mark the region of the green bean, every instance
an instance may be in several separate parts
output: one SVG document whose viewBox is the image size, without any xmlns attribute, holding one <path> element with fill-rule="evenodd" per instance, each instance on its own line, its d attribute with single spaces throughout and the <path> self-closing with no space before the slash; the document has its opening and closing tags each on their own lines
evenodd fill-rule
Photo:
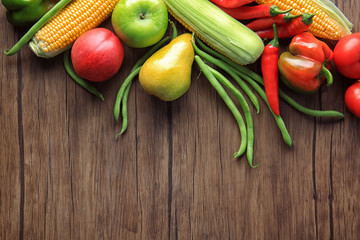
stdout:
<svg viewBox="0 0 360 240">
<path fill-rule="evenodd" d="M 127 87 L 132 81 L 136 75 L 140 72 L 141 67 L 142 66 L 138 67 L 130 73 L 124 81 L 119 90 L 117 95 L 115 103 L 114 112 L 115 120 L 118 121 L 120 112 L 120 106 L 121 102 L 123 99 L 124 93 Z"/>
<path fill-rule="evenodd" d="M 104 101 L 104 97 L 102 95 L 95 87 L 90 84 L 85 80 L 77 75 L 73 69 L 71 67 L 69 61 L 69 54 L 70 50 L 68 50 L 64 52 L 63 61 L 64 66 L 66 71 L 77 84 L 78 82 L 78 84 L 89 92 L 100 98 L 100 99 Z"/>
<path fill-rule="evenodd" d="M 241 141 L 239 149 L 234 155 L 234 157 L 238 157 L 242 155 L 246 150 L 247 144 L 247 132 L 246 128 L 245 123 L 240 113 L 236 107 L 236 106 L 219 82 L 217 80 L 210 70 L 209 71 L 208 65 L 205 64 L 198 55 L 195 55 L 195 60 L 204 74 L 215 89 L 226 104 L 232 113 L 236 120 L 239 127 L 241 137 Z"/>
<path fill-rule="evenodd" d="M 259 164 L 255 165 L 254 167 L 252 163 L 253 161 L 253 151 L 254 139 L 253 120 L 251 114 L 251 112 L 249 106 L 241 92 L 223 75 L 219 72 L 212 68 L 213 67 L 208 66 L 208 67 L 212 73 L 218 80 L 221 83 L 237 98 L 244 112 L 245 119 L 247 127 L 247 157 L 249 165 L 253 168 L 257 167 Z M 233 157 L 236 158 L 236 156 Z"/>
<path fill-rule="evenodd" d="M 318 117 L 334 117 L 340 119 L 344 117 L 345 116 L 341 113 L 337 111 L 329 110 L 318 110 L 310 109 L 300 104 L 293 99 L 280 89 L 279 90 L 279 96 L 290 105 L 298 111 L 311 116 Z M 264 85 L 263 79 L 261 76 L 247 68 L 247 67 L 239 65 L 235 63 L 231 60 L 207 46 L 201 41 L 197 38 L 196 37 L 197 42 L 204 50 L 217 57 L 221 59 L 228 64 L 244 74 L 245 74 L 257 82 L 263 85 Z"/>
<path fill-rule="evenodd" d="M 231 71 L 229 69 L 228 65 L 223 63 L 225 62 L 215 58 L 201 50 L 197 47 L 194 40 L 192 42 L 195 52 L 200 56 L 219 67 L 229 74 L 239 85 L 247 95 L 253 104 L 256 109 L 257 113 L 259 113 L 259 103 L 257 97 L 245 83 L 244 81 Z"/>
<path fill-rule="evenodd" d="M 116 135 L 117 136 L 118 136 L 125 132 L 127 128 L 128 124 L 127 109 L 127 103 L 129 91 L 131 87 L 132 83 L 131 81 L 127 86 L 125 90 L 122 102 L 122 119 L 123 119 L 122 123 L 122 127 L 121 132 Z"/>
<path fill-rule="evenodd" d="M 178 35 L 177 29 L 174 22 L 169 19 L 169 21 L 172 26 L 172 34 L 173 32 L 172 36 L 172 40 L 176 38 Z"/>
<path fill-rule="evenodd" d="M 292 142 L 291 137 L 287 130 L 282 118 L 281 117 L 276 115 L 272 112 L 271 108 L 268 103 L 266 95 L 264 91 L 256 82 L 246 75 L 244 74 L 239 73 L 239 71 L 235 71 L 237 70 L 226 63 L 224 61 L 223 63 L 228 66 L 227 67 L 230 72 L 232 72 L 233 75 L 237 75 L 238 78 L 242 77 L 244 79 L 255 89 L 263 100 L 267 105 L 270 111 L 273 115 L 281 133 L 284 140 L 287 145 L 292 146 Z"/>
<path fill-rule="evenodd" d="M 37 21 L 27 32 L 10 50 L 8 49 L 5 50 L 4 53 L 9 56 L 13 55 L 19 51 L 32 37 L 43 25 L 47 22 L 57 13 L 71 1 L 72 0 L 61 0 L 52 8 Z"/>
<path fill-rule="evenodd" d="M 281 96 L 281 98 L 298 111 L 311 116 L 318 117 L 334 117 L 338 119 L 340 119 L 344 117 L 344 115 L 340 112 L 332 110 L 318 110 L 310 109 L 301 105 L 281 90 L 279 88 L 279 96 Z"/>
<path fill-rule="evenodd" d="M 229 64 L 227 62 L 223 61 L 228 67 L 231 72 L 232 70 L 232 72 L 240 77 L 244 78 L 258 93 L 267 105 L 270 111 L 273 115 L 278 126 L 282 134 L 284 140 L 287 145 L 292 146 L 292 142 L 291 137 L 288 132 L 286 128 L 285 124 L 281 116 L 278 116 L 273 113 L 268 103 L 265 91 L 251 78 L 244 74 L 239 71 L 235 68 Z M 206 46 L 201 41 L 197 39 L 199 44 L 202 47 L 207 51 L 213 53 L 214 50 L 211 49 Z M 221 55 L 216 52 L 215 51 L 214 55 Z"/>
</svg>

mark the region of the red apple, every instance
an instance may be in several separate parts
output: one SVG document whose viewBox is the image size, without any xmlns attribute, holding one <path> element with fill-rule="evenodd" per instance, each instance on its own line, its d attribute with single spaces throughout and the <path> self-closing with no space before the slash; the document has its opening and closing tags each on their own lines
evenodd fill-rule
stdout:
<svg viewBox="0 0 360 240">
<path fill-rule="evenodd" d="M 124 56 L 124 50 L 120 39 L 110 30 L 103 28 L 95 28 L 88 31 L 79 37 L 74 44 L 71 51 L 71 57 L 75 72 L 81 77 L 90 81 L 99 82 L 107 80 L 114 76 L 119 70 L 122 64 Z"/>
</svg>

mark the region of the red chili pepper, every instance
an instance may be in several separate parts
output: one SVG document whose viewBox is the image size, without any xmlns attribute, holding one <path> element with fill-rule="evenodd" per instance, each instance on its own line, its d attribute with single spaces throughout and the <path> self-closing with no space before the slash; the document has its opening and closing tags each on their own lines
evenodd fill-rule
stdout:
<svg viewBox="0 0 360 240">
<path fill-rule="evenodd" d="M 310 26 L 313 21 L 312 19 L 315 14 L 312 14 L 304 13 L 301 18 L 296 18 L 288 23 L 289 24 L 280 25 L 277 30 L 278 30 L 278 38 L 287 38 L 292 37 L 303 32 L 304 32 L 309 29 Z M 265 38 L 270 39 L 274 38 L 274 33 L 273 29 L 269 29 L 258 31 L 255 32 L 263 39 Z"/>
<path fill-rule="evenodd" d="M 284 10 L 286 11 L 280 10 L 280 9 L 277 5 L 265 4 L 260 4 L 262 5 L 248 6 L 243 6 L 235 8 L 226 8 L 220 7 L 222 10 L 234 18 L 238 20 L 246 20 L 250 19 L 275 16 L 286 13 L 292 10 L 293 9 Z"/>
<path fill-rule="evenodd" d="M 255 0 L 209 0 L 218 6 L 220 7 L 229 8 L 236 8 L 252 2 Z"/>
<path fill-rule="evenodd" d="M 278 26 L 280 25 L 289 23 L 292 20 L 301 16 L 302 16 L 302 14 L 296 15 L 294 15 L 289 12 L 284 14 L 280 14 L 277 16 L 273 17 L 269 17 L 259 18 L 252 21 L 246 25 L 249 28 L 254 31 L 258 31 L 267 29 L 271 27 L 274 23 Z"/>
<path fill-rule="evenodd" d="M 280 115 L 279 107 L 278 84 L 278 67 L 279 47 L 279 43 L 277 33 L 276 24 L 273 24 L 274 37 L 272 41 L 270 41 L 265 47 L 261 59 L 261 68 L 263 76 L 265 89 L 266 94 L 268 102 L 274 114 L 278 116 Z"/>
</svg>

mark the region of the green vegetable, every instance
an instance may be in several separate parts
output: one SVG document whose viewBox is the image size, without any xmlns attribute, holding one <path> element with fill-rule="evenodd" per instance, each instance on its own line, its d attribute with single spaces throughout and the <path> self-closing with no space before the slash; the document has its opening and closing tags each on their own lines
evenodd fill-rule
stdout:
<svg viewBox="0 0 360 240">
<path fill-rule="evenodd" d="M 236 106 L 224 89 L 217 80 L 208 67 L 201 59 L 200 57 L 196 55 L 195 57 L 195 61 L 196 61 L 206 77 L 224 101 L 232 113 L 238 124 L 242 141 L 241 142 L 239 149 L 234 155 L 234 157 L 238 157 L 240 156 L 246 151 L 247 133 L 244 121 L 240 113 L 236 107 Z"/>
<path fill-rule="evenodd" d="M 241 77 L 247 81 L 258 93 L 267 105 L 273 115 L 278 126 L 282 134 L 284 140 L 287 145 L 292 146 L 292 142 L 291 137 L 288 132 L 286 128 L 285 124 L 283 120 L 280 116 L 275 115 L 271 110 L 269 103 L 268 103 L 265 91 L 253 80 L 249 77 L 239 71 L 231 65 L 224 61 L 215 58 L 203 51 L 201 51 L 194 43 L 194 48 L 197 54 L 198 54 L 206 60 L 219 66 L 220 65 L 224 67 L 229 74 L 229 75 L 234 76 L 238 79 Z M 252 145 L 250 145 L 250 149 L 247 150 L 249 151 L 247 154 L 248 161 L 251 167 L 255 167 L 252 165 L 253 155 L 253 150 Z M 209 52 L 222 56 L 222 55 L 211 49 L 204 44 L 199 40 L 197 38 L 197 42 L 205 49 Z M 252 124 L 248 124 L 248 129 L 250 126 L 250 135 L 253 130 Z M 251 142 L 247 144 L 251 144 L 252 144 L 253 140 L 253 135 L 247 140 Z M 246 117 L 250 114 L 244 111 Z M 235 62 L 234 65 L 239 66 Z M 246 69 L 246 67 L 240 66 Z M 246 121 L 249 122 L 251 121 Z"/>
<path fill-rule="evenodd" d="M 207 0 L 164 0 L 171 15 L 172 15 L 189 30 L 216 50 L 228 57 L 237 63 L 243 65 L 255 62 L 260 56 L 264 48 L 264 45 L 260 37 L 251 30 L 241 23 L 227 14 L 209 1 Z"/>
<path fill-rule="evenodd" d="M 19 26 L 25 26 L 30 25 L 34 23 L 38 20 L 47 12 L 54 6 L 57 1 L 53 0 L 2 0 L 2 4 L 4 5 L 7 10 L 6 15 L 8 20 L 12 25 Z"/>
<path fill-rule="evenodd" d="M 251 167 L 257 167 L 252 165 L 253 157 L 254 134 L 253 125 L 253 120 L 252 118 L 250 109 L 244 97 L 240 91 L 224 76 L 219 72 L 209 66 L 208 66 L 211 72 L 216 78 L 221 83 L 237 98 L 244 112 L 245 119 L 247 127 L 247 156 L 248 162 Z M 234 159 L 235 158 L 239 157 L 236 155 L 234 155 Z"/>
</svg>

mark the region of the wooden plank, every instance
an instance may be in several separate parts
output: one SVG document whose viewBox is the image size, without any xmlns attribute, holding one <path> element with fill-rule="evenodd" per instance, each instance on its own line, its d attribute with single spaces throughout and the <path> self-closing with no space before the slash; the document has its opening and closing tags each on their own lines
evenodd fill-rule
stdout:
<svg viewBox="0 0 360 240">
<path fill-rule="evenodd" d="M 33 59 L 30 61 L 23 61 L 21 66 L 23 74 L 22 109 L 24 136 L 25 189 L 24 238 L 70 238 L 70 231 L 60 231 L 65 226 L 71 226 L 71 186 L 68 157 L 69 155 L 68 125 L 66 100 L 66 81 L 62 80 L 65 75 L 63 69 L 56 67 L 61 65 L 61 58 L 57 58 L 50 61 L 44 59 L 34 58 L 32 53 L 28 47 L 21 50 L 22 59 Z"/>
<path fill-rule="evenodd" d="M 11 58 L 1 54 L 0 91 L 0 121 L 1 125 L 0 132 L 0 225 L 0 239 L 16 239 L 23 234 L 24 218 L 24 159 L 22 117 L 21 95 L 22 89 L 22 84 L 21 79 L 22 75 L 21 68 L 21 56 L 15 56 Z M 2 47 L 8 47 L 18 38 L 18 34 L 13 33 L 12 26 L 6 22 L 5 14 L 0 14 L 0 32 L 9 34 L 0 34 L 0 42 Z M 4 13 L 4 7 L 0 6 L 0 11 Z"/>
<path fill-rule="evenodd" d="M 69 108 L 69 136 L 71 140 L 69 158 L 70 163 L 73 200 L 73 217 L 74 221 L 72 238 L 77 239 L 87 239 L 91 238 L 104 239 L 132 239 L 140 236 L 140 226 L 138 222 L 141 218 L 141 210 L 138 198 L 139 192 L 136 154 L 136 126 L 135 87 L 131 89 L 129 100 L 129 126 L 124 136 L 116 137 L 121 128 L 120 124 L 116 124 L 112 113 L 113 107 L 113 100 L 123 80 L 129 72 L 130 65 L 135 63 L 131 58 L 138 57 L 130 55 L 125 58 L 122 70 L 111 80 L 103 85 L 97 85 L 105 98 L 105 103 L 87 93 L 80 87 L 75 87 L 71 79 L 68 83 L 68 94 L 67 104 Z"/>
<path fill-rule="evenodd" d="M 359 162 L 360 150 L 357 146 L 359 142 L 359 127 L 360 121 L 344 107 L 345 104 L 343 100 L 345 91 L 353 82 L 353 80 L 339 77 L 340 85 L 338 94 L 333 95 L 329 95 L 326 102 L 330 104 L 339 104 L 344 108 L 345 120 L 338 126 L 332 128 L 332 133 L 331 137 L 332 145 L 330 158 L 331 184 L 332 193 L 329 199 L 329 210 L 332 214 L 332 235 L 333 239 L 357 239 L 360 235 L 360 220 L 359 216 L 360 208 L 359 201 L 355 200 L 359 197 L 359 177 L 360 167 Z M 360 15 L 359 17 L 360 2 L 355 0 L 348 1 L 338 1 L 339 7 L 352 22 L 354 26 L 353 32 L 360 32 Z M 341 102 L 339 103 L 339 98 Z"/>
</svg>

